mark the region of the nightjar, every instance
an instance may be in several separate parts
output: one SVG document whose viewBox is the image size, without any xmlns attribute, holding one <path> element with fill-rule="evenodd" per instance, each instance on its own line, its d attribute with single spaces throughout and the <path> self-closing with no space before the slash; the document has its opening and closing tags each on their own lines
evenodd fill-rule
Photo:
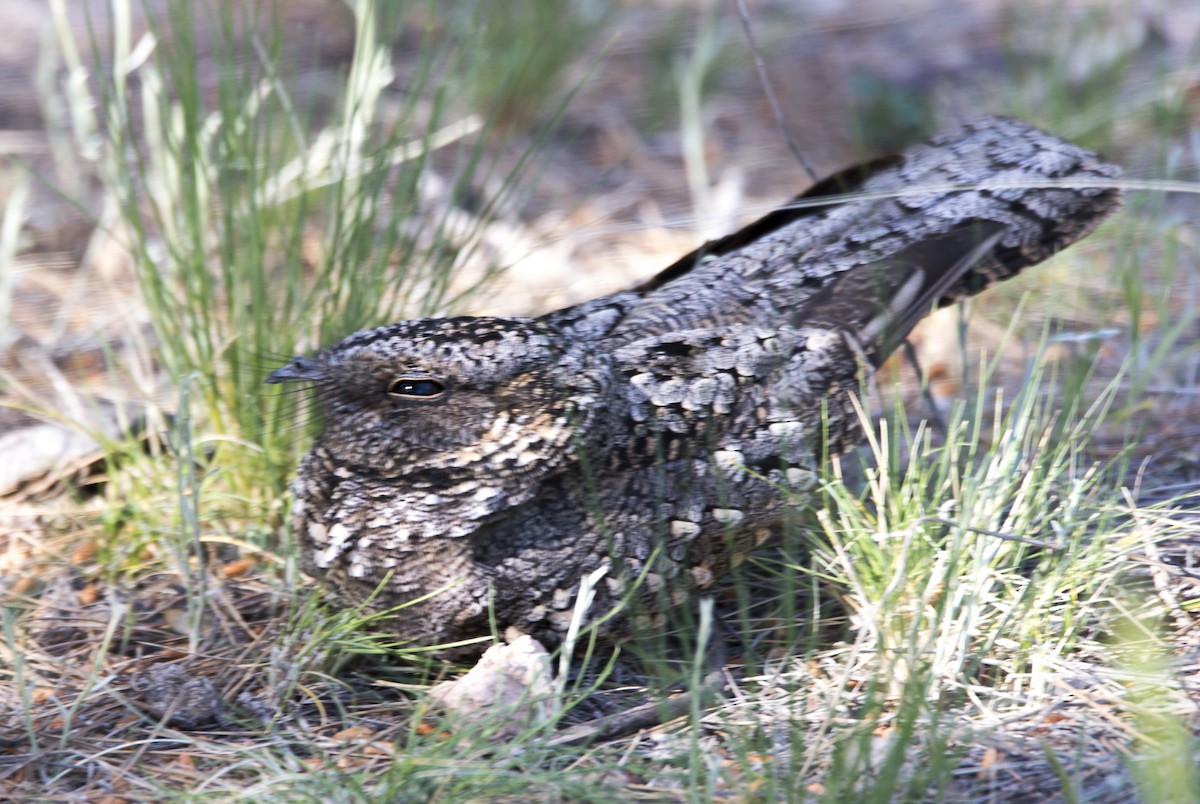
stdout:
<svg viewBox="0 0 1200 804">
<path fill-rule="evenodd" d="M 311 357 L 300 357 L 269 375 L 268 382 L 308 382 L 323 403 L 324 425 L 295 480 L 293 518 L 305 570 L 354 603 L 368 599 L 377 610 L 413 602 L 395 615 L 398 636 L 424 646 L 471 638 L 513 625 L 554 645 L 566 629 L 581 578 L 606 566 L 591 612 L 600 617 L 636 588 L 639 606 L 653 621 L 670 602 L 709 586 L 727 569 L 734 555 L 755 545 L 784 515 L 786 501 L 814 487 L 823 459 L 854 447 L 862 433 L 850 400 L 864 380 L 932 309 L 972 295 L 1042 260 L 1091 231 L 1119 202 L 1111 181 L 1119 170 L 1091 153 L 1011 118 L 987 118 L 893 156 L 843 171 L 735 234 L 705 245 L 638 287 L 535 318 L 469 317 L 412 320 L 356 333 Z M 615 632 L 628 624 L 618 615 L 602 627 Z"/>
</svg>

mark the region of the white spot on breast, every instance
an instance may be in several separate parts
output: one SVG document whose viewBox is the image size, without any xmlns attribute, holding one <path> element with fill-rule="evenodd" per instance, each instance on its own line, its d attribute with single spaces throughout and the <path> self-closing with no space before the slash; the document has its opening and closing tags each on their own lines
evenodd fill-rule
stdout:
<svg viewBox="0 0 1200 804">
<path fill-rule="evenodd" d="M 810 351 L 827 351 L 835 346 L 839 338 L 839 333 L 827 330 L 811 330 L 805 342 L 805 348 Z"/>
<path fill-rule="evenodd" d="M 719 523 L 725 525 L 734 525 L 741 521 L 745 516 L 742 511 L 735 509 L 730 509 L 714 508 L 711 512 L 714 519 Z"/>
</svg>

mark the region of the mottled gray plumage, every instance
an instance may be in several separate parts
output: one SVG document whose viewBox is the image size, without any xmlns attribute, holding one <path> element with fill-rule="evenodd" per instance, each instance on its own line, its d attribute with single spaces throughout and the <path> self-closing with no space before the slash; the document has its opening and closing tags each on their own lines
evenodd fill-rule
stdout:
<svg viewBox="0 0 1200 804">
<path fill-rule="evenodd" d="M 1090 231 L 1119 203 L 1116 191 L 1086 185 L 1119 174 L 1097 156 L 1013 119 L 989 118 L 885 160 L 839 174 L 758 222 L 687 256 L 642 286 L 536 318 L 417 319 L 357 333 L 311 358 L 300 358 L 272 374 L 270 382 L 309 381 L 324 400 L 324 429 L 299 469 L 293 515 L 306 571 L 354 602 L 381 587 L 377 609 L 428 596 L 396 617 L 399 636 L 426 644 L 486 635 L 491 605 L 498 627 L 515 626 L 551 642 L 565 630 L 581 576 L 608 565 L 593 612 L 605 612 L 638 577 L 652 617 L 662 602 L 710 585 L 729 565 L 733 553 L 753 546 L 784 514 L 782 489 L 809 490 L 824 456 L 852 448 L 862 435 L 849 400 L 864 378 L 932 308 L 971 295 L 1047 257 Z"/>
</svg>

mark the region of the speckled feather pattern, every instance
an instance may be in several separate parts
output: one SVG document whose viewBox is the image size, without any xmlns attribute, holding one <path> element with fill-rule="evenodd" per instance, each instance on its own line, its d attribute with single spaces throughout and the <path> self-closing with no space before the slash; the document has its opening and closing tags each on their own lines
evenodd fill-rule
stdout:
<svg viewBox="0 0 1200 804">
<path fill-rule="evenodd" d="M 813 487 L 823 459 L 853 447 L 862 435 L 850 401 L 869 373 L 929 309 L 978 292 L 1044 259 L 1090 231 L 1118 204 L 1117 192 L 1087 183 L 1114 178 L 1118 170 L 1097 156 L 1013 119 L 987 118 L 867 169 L 847 172 L 798 198 L 797 204 L 693 253 L 640 287 L 536 318 L 452 318 L 409 321 L 361 332 L 272 374 L 272 381 L 307 381 L 324 401 L 324 429 L 298 471 L 293 517 L 306 571 L 354 603 L 380 590 L 372 606 L 385 609 L 423 597 L 393 619 L 400 637 L 428 645 L 488 634 L 490 605 L 498 627 L 515 626 L 553 644 L 566 629 L 579 579 L 601 566 L 609 567 L 592 611 L 603 614 L 638 580 L 643 612 L 654 623 L 665 604 L 712 585 L 738 552 L 752 548 L 780 523 L 787 505 Z M 393 392 L 396 378 L 429 379 L 440 392 L 422 397 Z M 624 630 L 628 618 L 616 617 L 605 628 Z"/>
</svg>

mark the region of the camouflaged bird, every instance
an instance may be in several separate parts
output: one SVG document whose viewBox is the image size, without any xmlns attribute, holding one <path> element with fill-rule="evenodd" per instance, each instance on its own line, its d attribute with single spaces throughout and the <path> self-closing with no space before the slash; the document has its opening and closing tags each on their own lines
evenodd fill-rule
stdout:
<svg viewBox="0 0 1200 804">
<path fill-rule="evenodd" d="M 535 318 L 467 317 L 413 320 L 356 333 L 311 358 L 299 358 L 270 375 L 268 382 L 309 382 L 324 404 L 324 428 L 299 468 L 292 516 L 306 571 L 348 599 L 382 609 L 417 600 L 395 616 L 399 637 L 425 645 L 478 637 L 511 625 L 555 644 L 567 627 L 580 578 L 606 566 L 591 613 L 601 616 L 635 585 L 652 622 L 684 594 L 709 587 L 741 552 L 781 522 L 787 489 L 800 495 L 813 487 L 823 459 L 854 447 L 862 433 L 850 401 L 864 380 L 932 309 L 969 296 L 1044 259 L 1091 231 L 1119 203 L 1110 181 L 1119 171 L 1093 154 L 1013 119 L 988 118 L 888 158 L 838 174 L 736 234 L 703 246 L 641 286 Z M 614 617 L 602 627 L 607 633 L 625 629 L 628 618 Z"/>
</svg>

